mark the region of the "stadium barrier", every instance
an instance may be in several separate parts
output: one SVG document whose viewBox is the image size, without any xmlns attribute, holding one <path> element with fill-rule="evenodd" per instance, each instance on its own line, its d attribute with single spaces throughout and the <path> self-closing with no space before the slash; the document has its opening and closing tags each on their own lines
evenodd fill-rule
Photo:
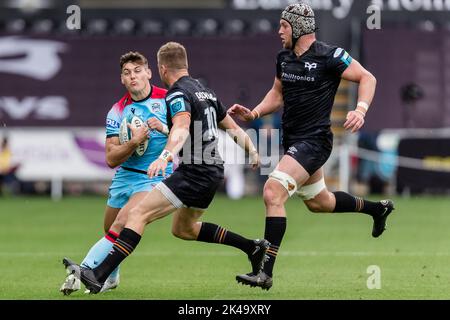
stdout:
<svg viewBox="0 0 450 320">
<path fill-rule="evenodd" d="M 22 181 L 50 181 L 52 199 L 57 200 L 63 196 L 63 182 L 69 181 L 78 182 L 109 182 L 116 171 L 106 166 L 104 149 L 105 137 L 104 128 L 15 128 L 0 131 L 0 136 L 8 134 L 14 164 L 19 166 L 15 175 Z M 347 143 L 336 146 L 325 168 L 328 177 L 330 168 L 334 166 L 338 171 L 339 190 L 348 191 L 351 180 L 352 162 L 353 158 L 375 162 L 389 182 L 402 188 L 396 189 L 400 192 L 405 188 L 450 190 L 450 134 L 446 131 L 436 131 L 430 135 L 428 131 L 415 131 L 414 135 L 409 131 L 400 130 L 393 132 L 387 131 L 379 135 L 379 151 L 371 150 Z M 246 157 L 240 149 L 224 132 L 220 132 L 219 151 L 226 163 L 226 171 L 240 183 L 231 188 L 242 190 L 243 172 Z M 268 144 L 263 142 L 259 131 L 259 143 L 256 144 L 256 131 L 249 133 L 259 150 L 263 165 L 258 174 L 265 175 L 272 170 L 279 158 L 278 145 L 272 143 L 268 151 Z"/>
<path fill-rule="evenodd" d="M 396 191 L 400 193 L 412 191 L 421 192 L 429 190 L 443 192 L 450 190 L 450 128 L 429 130 L 425 129 L 386 130 L 380 133 L 377 144 L 379 150 L 371 150 L 353 145 L 344 144 L 340 146 L 338 151 L 339 163 L 339 177 L 341 190 L 349 190 L 350 168 L 351 159 L 355 158 L 376 163 L 382 176 L 391 183 Z"/>
<path fill-rule="evenodd" d="M 80 128 L 68 129 L 36 128 L 9 128 L 7 132 L 11 146 L 12 156 L 12 162 L 19 165 L 16 175 L 22 181 L 49 181 L 51 185 L 51 193 L 52 199 L 57 200 L 63 196 L 63 181 L 109 181 L 113 176 L 115 171 L 106 165 L 104 149 L 105 137 L 104 129 Z"/>
</svg>

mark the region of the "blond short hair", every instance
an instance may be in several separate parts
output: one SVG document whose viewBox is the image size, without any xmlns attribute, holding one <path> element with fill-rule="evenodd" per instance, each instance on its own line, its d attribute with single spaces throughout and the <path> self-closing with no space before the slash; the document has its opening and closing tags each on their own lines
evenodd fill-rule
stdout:
<svg viewBox="0 0 450 320">
<path fill-rule="evenodd" d="M 158 51 L 157 56 L 159 66 L 160 65 L 165 65 L 167 68 L 176 70 L 183 69 L 188 69 L 187 53 L 185 47 L 179 43 L 173 42 L 168 42 L 161 47 Z"/>
</svg>

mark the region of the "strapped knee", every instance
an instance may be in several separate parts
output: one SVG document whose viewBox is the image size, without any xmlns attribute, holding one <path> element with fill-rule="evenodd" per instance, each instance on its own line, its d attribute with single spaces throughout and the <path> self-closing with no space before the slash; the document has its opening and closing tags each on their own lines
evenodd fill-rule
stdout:
<svg viewBox="0 0 450 320">
<path fill-rule="evenodd" d="M 326 188 L 326 187 L 324 179 L 323 177 L 322 179 L 312 184 L 303 186 L 297 191 L 297 195 L 304 200 L 310 200 L 314 198 L 324 189 Z"/>
<path fill-rule="evenodd" d="M 287 191 L 289 195 L 289 197 L 293 195 L 297 190 L 297 184 L 294 178 L 293 178 L 289 175 L 283 172 L 278 170 L 274 170 L 269 176 L 269 179 L 272 179 L 280 183 Z"/>
</svg>

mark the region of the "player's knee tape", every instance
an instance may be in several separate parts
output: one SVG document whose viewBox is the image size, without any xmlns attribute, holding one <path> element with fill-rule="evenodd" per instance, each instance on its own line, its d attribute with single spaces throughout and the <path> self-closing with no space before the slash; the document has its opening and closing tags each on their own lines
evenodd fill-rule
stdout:
<svg viewBox="0 0 450 320">
<path fill-rule="evenodd" d="M 324 189 L 326 188 L 326 187 L 324 179 L 323 177 L 321 180 L 312 184 L 303 186 L 297 191 L 297 195 L 304 200 L 310 200 L 314 198 L 317 195 Z"/>
<path fill-rule="evenodd" d="M 297 184 L 294 178 L 293 178 L 289 175 L 283 172 L 278 170 L 274 170 L 269 176 L 269 179 L 271 179 L 275 180 L 281 184 L 287 191 L 290 197 L 291 196 L 297 191 Z"/>
</svg>

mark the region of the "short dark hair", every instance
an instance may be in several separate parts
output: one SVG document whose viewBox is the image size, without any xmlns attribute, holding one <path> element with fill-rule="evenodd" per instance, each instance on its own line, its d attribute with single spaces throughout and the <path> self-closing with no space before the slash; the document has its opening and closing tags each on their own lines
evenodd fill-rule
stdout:
<svg viewBox="0 0 450 320">
<path fill-rule="evenodd" d="M 144 65 L 148 66 L 148 61 L 144 55 L 136 51 L 130 51 L 130 52 L 123 54 L 120 58 L 120 68 L 122 71 L 123 66 L 127 63 L 129 62 L 136 63 L 140 65 Z"/>
</svg>

